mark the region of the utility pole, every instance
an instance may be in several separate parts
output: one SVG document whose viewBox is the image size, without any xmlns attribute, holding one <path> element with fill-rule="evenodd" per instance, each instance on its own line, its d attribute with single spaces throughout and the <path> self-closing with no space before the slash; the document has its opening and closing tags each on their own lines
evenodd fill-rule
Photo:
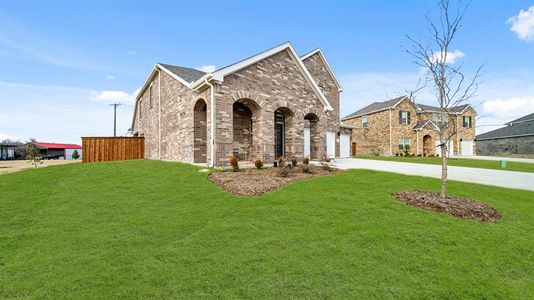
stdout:
<svg viewBox="0 0 534 300">
<path fill-rule="evenodd" d="M 116 137 L 116 114 L 117 106 L 119 106 L 122 104 L 120 103 L 114 103 L 109 105 L 114 107 L 114 137 Z"/>
</svg>

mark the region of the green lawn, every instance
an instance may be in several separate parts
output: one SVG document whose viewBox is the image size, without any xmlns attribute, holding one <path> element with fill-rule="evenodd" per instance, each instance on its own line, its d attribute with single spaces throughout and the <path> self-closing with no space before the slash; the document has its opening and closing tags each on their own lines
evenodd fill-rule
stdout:
<svg viewBox="0 0 534 300">
<path fill-rule="evenodd" d="M 235 197 L 211 184 L 196 167 L 175 163 L 146 160 L 110 163 L 76 164 L 31 170 L 0 176 L 0 298 L 264 298 L 477 298 L 534 298 L 534 193 L 456 182 L 449 182 L 450 193 L 474 198 L 497 208 L 504 217 L 496 224 L 478 223 L 413 208 L 393 200 L 390 193 L 404 189 L 438 190 L 439 180 L 363 170 L 357 170 L 299 182 L 260 197 Z"/>
<path fill-rule="evenodd" d="M 448 165 L 455 166 L 479 168 L 490 169 L 500 169 L 500 161 L 481 160 L 477 159 L 459 158 L 448 158 Z M 367 156 L 361 155 L 353 157 L 363 159 L 381 160 L 428 164 L 441 164 L 441 158 L 437 157 L 408 157 L 386 156 Z M 507 161 L 507 167 L 503 170 L 513 171 L 530 172 L 534 172 L 534 163 L 528 163 Z"/>
</svg>

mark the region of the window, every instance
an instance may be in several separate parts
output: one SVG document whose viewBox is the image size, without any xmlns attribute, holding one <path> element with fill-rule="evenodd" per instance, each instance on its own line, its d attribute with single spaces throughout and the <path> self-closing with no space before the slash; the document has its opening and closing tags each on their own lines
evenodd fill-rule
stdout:
<svg viewBox="0 0 534 300">
<path fill-rule="evenodd" d="M 410 124 L 410 112 L 406 111 L 399 111 L 399 124 Z"/>
<path fill-rule="evenodd" d="M 471 126 L 471 116 L 463 116 L 463 127 L 466 128 L 471 128 L 472 124 Z"/>
<path fill-rule="evenodd" d="M 153 106 L 153 99 L 152 101 L 153 96 L 152 98 L 153 92 L 153 85 L 150 85 L 149 92 L 149 100 L 150 108 L 154 107 Z"/>
<path fill-rule="evenodd" d="M 140 99 L 138 102 L 139 117 L 141 120 L 142 114 L 142 103 Z"/>
<path fill-rule="evenodd" d="M 448 114 L 446 113 L 433 113 L 432 116 L 432 120 L 435 124 L 439 126 L 446 125 L 448 124 Z"/>
<path fill-rule="evenodd" d="M 410 138 L 401 138 L 403 137 L 399 138 L 399 143 L 398 147 L 400 151 L 403 151 L 404 150 L 404 146 L 406 145 L 410 146 Z"/>
<path fill-rule="evenodd" d="M 367 128 L 368 126 L 367 116 L 365 115 L 363 115 L 362 118 L 362 128 Z"/>
</svg>

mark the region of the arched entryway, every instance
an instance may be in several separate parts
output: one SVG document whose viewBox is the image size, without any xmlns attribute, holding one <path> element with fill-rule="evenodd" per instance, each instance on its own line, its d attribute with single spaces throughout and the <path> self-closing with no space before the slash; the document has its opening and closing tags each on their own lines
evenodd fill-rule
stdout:
<svg viewBox="0 0 534 300">
<path fill-rule="evenodd" d="M 259 115 L 260 107 L 256 102 L 250 99 L 241 99 L 233 103 L 233 140 L 232 149 L 233 155 L 237 157 L 241 160 L 249 161 L 253 159 L 256 151 L 255 146 L 256 142 L 255 133 L 258 115 Z"/>
<path fill-rule="evenodd" d="M 309 113 L 304 116 L 305 121 L 304 128 L 304 157 L 307 157 L 311 159 L 319 159 L 318 155 L 319 151 L 320 138 L 319 131 L 319 119 L 317 115 L 313 113 Z"/>
<path fill-rule="evenodd" d="M 423 155 L 427 156 L 429 155 L 433 155 L 435 150 L 435 146 L 433 140 L 431 136 L 427 134 L 423 138 Z"/>
<path fill-rule="evenodd" d="M 194 109 L 194 117 L 193 121 L 194 125 L 194 155 L 193 161 L 196 163 L 207 163 L 207 107 L 206 103 L 203 99 L 199 99 L 195 104 Z"/>
</svg>

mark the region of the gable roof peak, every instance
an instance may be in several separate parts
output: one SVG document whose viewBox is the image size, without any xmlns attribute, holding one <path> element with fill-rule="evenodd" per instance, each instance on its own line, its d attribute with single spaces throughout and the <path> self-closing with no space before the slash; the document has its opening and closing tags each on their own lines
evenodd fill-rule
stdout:
<svg viewBox="0 0 534 300">
<path fill-rule="evenodd" d="M 341 119 L 342 121 L 364 115 L 377 112 L 383 111 L 395 107 L 405 99 L 410 101 L 410 103 L 414 103 L 405 95 L 399 97 L 393 98 L 385 101 L 379 102 L 374 102 L 351 114 Z"/>
</svg>

